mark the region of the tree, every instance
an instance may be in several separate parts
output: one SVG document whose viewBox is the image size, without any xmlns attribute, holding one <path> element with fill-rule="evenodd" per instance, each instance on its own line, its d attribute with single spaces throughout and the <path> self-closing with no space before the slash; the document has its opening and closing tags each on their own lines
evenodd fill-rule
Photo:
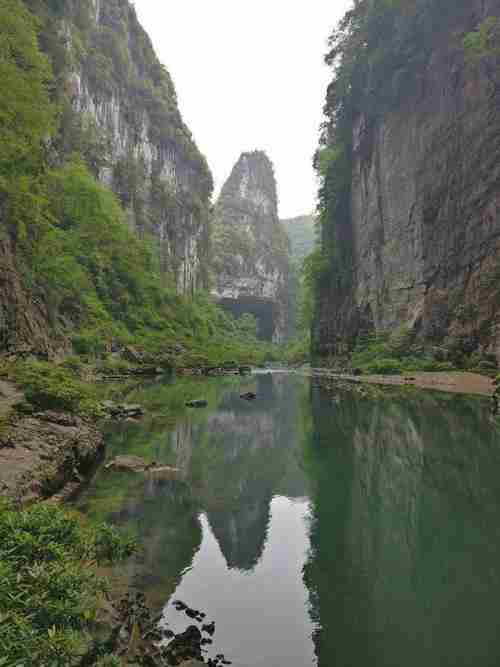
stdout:
<svg viewBox="0 0 500 667">
<path fill-rule="evenodd" d="M 0 99 L 0 179 L 27 172 L 40 158 L 43 139 L 48 136 L 54 127 L 55 108 L 49 100 L 48 85 L 51 79 L 51 70 L 47 59 L 39 50 L 37 40 L 38 22 L 19 0 L 0 0 L 0 88 L 2 92 Z"/>
</svg>

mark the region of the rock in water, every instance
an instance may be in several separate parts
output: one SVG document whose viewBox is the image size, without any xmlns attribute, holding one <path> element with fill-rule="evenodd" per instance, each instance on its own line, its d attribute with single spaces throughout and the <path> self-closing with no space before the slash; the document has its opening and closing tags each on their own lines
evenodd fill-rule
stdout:
<svg viewBox="0 0 500 667">
<path fill-rule="evenodd" d="M 276 183 L 272 163 L 263 151 L 242 154 L 221 192 L 215 211 L 214 248 L 214 273 L 216 280 L 214 294 L 222 307 L 238 317 L 247 313 L 257 318 L 257 333 L 261 339 L 279 341 L 285 336 L 288 307 L 288 296 L 289 250 L 288 238 L 278 218 Z"/>
<path fill-rule="evenodd" d="M 106 470 L 125 471 L 137 473 L 147 473 L 157 478 L 170 478 L 174 476 L 179 472 L 176 468 L 168 466 L 161 466 L 155 463 L 150 464 L 140 457 L 121 455 L 123 456 L 118 456 L 108 463 L 105 467 Z"/>
<path fill-rule="evenodd" d="M 197 399 L 186 402 L 186 406 L 188 407 L 197 408 L 203 408 L 208 406 L 208 401 L 205 399 Z"/>
<path fill-rule="evenodd" d="M 254 400 L 258 397 L 257 396 L 254 392 L 247 392 L 245 393 L 240 395 L 240 398 L 244 399 L 249 401 Z"/>
</svg>

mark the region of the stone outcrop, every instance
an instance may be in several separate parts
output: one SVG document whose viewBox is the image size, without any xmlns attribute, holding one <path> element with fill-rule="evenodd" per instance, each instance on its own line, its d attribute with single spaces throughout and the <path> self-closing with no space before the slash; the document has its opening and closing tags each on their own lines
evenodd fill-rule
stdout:
<svg viewBox="0 0 500 667">
<path fill-rule="evenodd" d="M 406 323 L 424 346 L 432 345 L 466 354 L 476 351 L 500 357 L 500 273 L 497 265 L 500 255 L 500 94 L 498 58 L 491 56 L 470 64 L 463 49 L 463 35 L 478 28 L 488 16 L 500 17 L 499 3 L 489 0 L 460 1 L 447 18 L 445 28 L 433 36 L 433 44 L 406 92 L 374 121 L 368 123 L 366 115 L 360 112 L 354 125 L 350 234 L 352 246 L 351 280 L 331 281 L 321 289 L 313 335 L 315 351 L 322 355 L 341 355 L 350 352 L 358 334 L 372 330 L 387 331 Z"/>
<path fill-rule="evenodd" d="M 12 246 L 12 242 L 8 234 L 2 234 L 1 217 L 0 218 L 0 350 L 12 348 L 17 349 L 27 346 L 32 347 L 38 352 L 47 353 L 52 346 L 48 339 L 49 316 L 47 308 L 42 300 L 29 299 L 23 287 L 15 262 L 15 256 Z"/>
<path fill-rule="evenodd" d="M 85 476 L 96 462 L 104 449 L 104 440 L 97 428 L 89 422 L 73 415 L 53 412 L 45 412 L 27 416 L 11 415 L 0 432 L 0 494 L 21 502 L 25 502 L 54 496 L 68 485 L 76 490 Z"/>
<path fill-rule="evenodd" d="M 222 305 L 238 316 L 247 312 L 256 316 L 258 323 L 258 333 L 261 338 L 278 341 L 284 337 L 287 317 L 288 240 L 278 218 L 278 204 L 275 178 L 272 163 L 264 152 L 255 151 L 242 154 L 221 192 L 215 211 L 214 252 L 214 294 Z"/>
</svg>

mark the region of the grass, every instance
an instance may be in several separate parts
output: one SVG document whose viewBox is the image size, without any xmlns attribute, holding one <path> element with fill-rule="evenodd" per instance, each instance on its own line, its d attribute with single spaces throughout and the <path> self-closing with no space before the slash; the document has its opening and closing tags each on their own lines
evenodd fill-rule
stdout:
<svg viewBox="0 0 500 667">
<path fill-rule="evenodd" d="M 81 380 L 75 371 L 62 364 L 57 364 L 41 361 L 18 361 L 11 363 L 4 363 L 0 369 L 0 374 L 14 382 L 23 389 L 26 403 L 32 410 L 53 410 L 69 412 L 85 417 L 97 418 L 103 415 L 98 398 L 96 387 L 90 383 Z"/>
<path fill-rule="evenodd" d="M 0 661 L 1 666 L 46 665 L 52 667 L 65 667 L 76 662 L 88 646 L 92 627 L 99 605 L 99 597 L 106 589 L 106 581 L 97 575 L 97 565 L 110 563 L 125 558 L 133 552 L 135 545 L 131 539 L 119 534 L 116 529 L 106 525 L 90 525 L 79 516 L 52 505 L 42 504 L 20 511 L 5 504 L 0 505 L 0 643 L 2 650 Z"/>
</svg>

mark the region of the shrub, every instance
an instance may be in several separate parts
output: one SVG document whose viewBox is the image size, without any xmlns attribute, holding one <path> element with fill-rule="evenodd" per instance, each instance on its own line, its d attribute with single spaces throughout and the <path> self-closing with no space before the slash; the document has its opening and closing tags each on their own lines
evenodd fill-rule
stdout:
<svg viewBox="0 0 500 667">
<path fill-rule="evenodd" d="M 7 371 L 8 377 L 16 382 L 23 388 L 26 400 L 37 410 L 54 410 L 67 411 L 85 416 L 100 417 L 101 413 L 99 403 L 93 386 L 78 379 L 72 371 L 62 365 L 56 365 L 48 362 L 34 361 L 25 361 L 10 365 Z"/>
<path fill-rule="evenodd" d="M 131 554 L 136 546 L 130 539 L 119 535 L 116 530 L 105 526 L 95 527 L 84 523 L 77 515 L 73 515 L 56 506 L 43 504 L 21 511 L 15 511 L 4 504 L 0 509 L 0 605 L 2 621 L 0 625 L 0 644 L 5 665 L 49 665 L 53 667 L 66 667 L 74 662 L 88 642 L 88 631 L 97 611 L 99 594 L 105 590 L 105 581 L 96 575 L 96 563 L 107 563 Z"/>
</svg>

